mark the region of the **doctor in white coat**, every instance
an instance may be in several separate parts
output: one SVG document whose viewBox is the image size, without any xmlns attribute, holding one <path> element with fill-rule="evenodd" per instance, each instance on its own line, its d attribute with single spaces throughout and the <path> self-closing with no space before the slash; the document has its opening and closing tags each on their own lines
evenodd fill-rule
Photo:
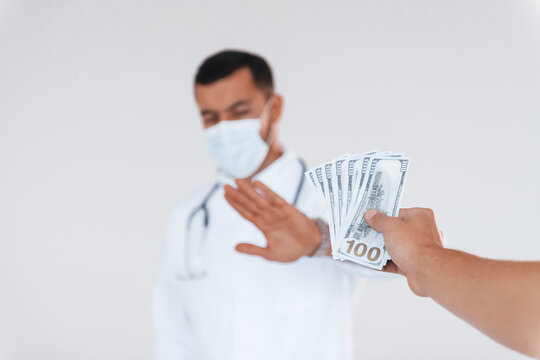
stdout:
<svg viewBox="0 0 540 360">
<path fill-rule="evenodd" d="M 329 245 L 323 230 L 314 219 L 324 216 L 315 196 L 304 182 L 305 165 L 298 156 L 282 147 L 277 138 L 277 126 L 283 107 L 283 98 L 275 92 L 270 68 L 262 57 L 239 51 L 224 51 L 206 59 L 200 67 L 195 79 L 195 96 L 203 121 L 207 150 L 219 168 L 215 180 L 175 204 L 170 213 L 161 263 L 153 294 L 153 317 L 154 331 L 153 360 L 176 359 L 281 359 L 351 359 L 353 352 L 352 324 L 355 319 L 354 306 L 358 306 L 358 277 L 350 276 L 347 267 L 326 257 Z M 268 198 L 263 197 L 265 185 L 281 197 L 275 197 L 291 210 L 291 216 L 304 217 L 310 221 L 295 221 L 305 225 L 301 228 L 285 230 L 300 233 L 304 236 L 280 236 L 280 226 L 288 226 L 287 218 L 265 228 L 255 212 L 250 215 L 250 203 L 264 207 Z M 230 185 L 236 187 L 248 196 L 246 201 Z M 243 214 L 237 211 L 243 200 Z"/>
</svg>

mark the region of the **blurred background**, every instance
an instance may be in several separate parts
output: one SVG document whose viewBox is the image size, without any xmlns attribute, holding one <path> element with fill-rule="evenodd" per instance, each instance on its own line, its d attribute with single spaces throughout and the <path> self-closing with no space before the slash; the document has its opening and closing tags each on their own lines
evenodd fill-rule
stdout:
<svg viewBox="0 0 540 360">
<path fill-rule="evenodd" d="M 149 359 L 152 334 L 150 308 L 152 284 L 157 271 L 167 212 L 175 200 L 211 181 L 215 167 L 204 152 L 201 124 L 192 93 L 193 72 L 204 57 L 224 48 L 246 49 L 262 55 L 272 64 L 278 90 L 286 100 L 281 130 L 283 142 L 313 165 L 348 152 L 361 152 L 376 148 L 406 153 L 413 158 L 402 205 L 433 207 L 450 246 L 488 257 L 511 259 L 540 259 L 540 236 L 537 230 L 540 211 L 540 0 L 444 0 L 226 1 L 30 1 L 0 0 L 0 360 L 52 359 Z M 355 316 L 358 359 L 454 359 L 458 358 L 521 359 L 436 305 L 432 300 L 413 296 L 403 279 L 369 280 Z"/>
</svg>

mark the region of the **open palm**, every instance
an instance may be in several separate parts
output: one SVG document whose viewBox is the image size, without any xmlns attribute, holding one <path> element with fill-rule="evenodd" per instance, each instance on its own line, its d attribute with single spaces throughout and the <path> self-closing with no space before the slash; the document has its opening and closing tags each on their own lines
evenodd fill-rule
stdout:
<svg viewBox="0 0 540 360">
<path fill-rule="evenodd" d="M 321 234 L 316 224 L 293 205 L 288 203 L 264 184 L 258 181 L 253 183 L 245 179 L 236 179 L 237 188 L 225 184 L 225 198 L 238 213 L 262 231 L 267 241 L 266 247 L 260 247 L 252 244 L 242 243 L 236 246 L 237 251 L 251 255 L 257 255 L 269 260 L 281 262 L 292 262 L 303 256 L 314 254 L 321 242 Z"/>
</svg>

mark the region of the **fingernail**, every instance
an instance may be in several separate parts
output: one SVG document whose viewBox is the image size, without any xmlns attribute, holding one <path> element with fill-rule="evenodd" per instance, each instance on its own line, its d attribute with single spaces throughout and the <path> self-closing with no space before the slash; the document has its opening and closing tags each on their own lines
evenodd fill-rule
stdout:
<svg viewBox="0 0 540 360">
<path fill-rule="evenodd" d="M 364 216 L 367 221 L 370 221 L 373 216 L 377 213 L 377 210 L 371 209 L 370 209 L 365 212 L 365 216 Z"/>
</svg>

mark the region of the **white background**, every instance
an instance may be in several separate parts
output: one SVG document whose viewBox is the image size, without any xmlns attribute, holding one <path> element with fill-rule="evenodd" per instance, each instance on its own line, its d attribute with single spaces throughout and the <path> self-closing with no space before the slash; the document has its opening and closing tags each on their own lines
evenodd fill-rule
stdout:
<svg viewBox="0 0 540 360">
<path fill-rule="evenodd" d="M 314 164 L 347 152 L 362 152 L 376 147 L 409 154 L 413 159 L 403 205 L 433 207 L 452 247 L 491 257 L 514 259 L 540 259 L 540 236 L 538 232 L 540 165 L 540 1 L 528 0 L 258 1 L 0 1 L 0 360 L 45 359 L 148 359 L 151 341 L 150 296 L 158 262 L 167 210 L 175 200 L 211 180 L 214 168 L 203 150 L 201 127 L 191 90 L 195 68 L 206 55 L 228 47 L 252 50 L 265 56 L 273 66 L 278 90 L 285 96 L 286 106 L 281 128 L 285 144 Z M 371 280 L 364 290 L 356 337 L 362 359 L 521 359 L 432 303 L 411 294 L 402 278 L 379 281 Z"/>
</svg>

